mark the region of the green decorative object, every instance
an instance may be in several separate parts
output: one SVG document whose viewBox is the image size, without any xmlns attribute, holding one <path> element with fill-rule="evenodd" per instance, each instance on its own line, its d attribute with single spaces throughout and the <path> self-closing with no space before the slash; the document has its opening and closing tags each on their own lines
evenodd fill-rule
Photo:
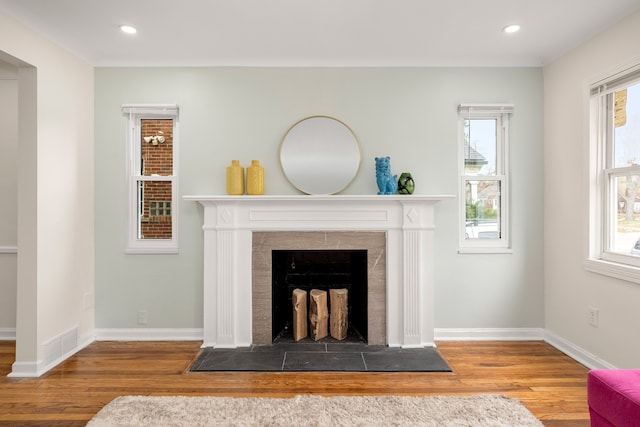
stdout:
<svg viewBox="0 0 640 427">
<path fill-rule="evenodd" d="M 415 184 L 413 179 L 411 173 L 403 172 L 405 173 L 401 173 L 398 183 L 398 194 L 413 194 L 415 188 Z"/>
</svg>

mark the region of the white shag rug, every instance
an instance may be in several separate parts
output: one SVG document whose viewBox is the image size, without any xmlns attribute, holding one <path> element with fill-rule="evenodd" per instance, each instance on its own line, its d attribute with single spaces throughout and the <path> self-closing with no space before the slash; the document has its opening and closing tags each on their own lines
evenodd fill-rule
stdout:
<svg viewBox="0 0 640 427">
<path fill-rule="evenodd" d="M 178 396 L 157 397 L 143 396 L 125 396 L 116 398 L 108 404 L 88 423 L 87 427 L 136 427 L 151 426 L 156 427 L 257 426 L 362 426 L 505 427 L 544 426 L 518 400 L 499 395 L 413 397 L 403 396 L 350 396 L 326 397 L 311 395 L 303 395 L 290 398 L 182 397 Z"/>
</svg>

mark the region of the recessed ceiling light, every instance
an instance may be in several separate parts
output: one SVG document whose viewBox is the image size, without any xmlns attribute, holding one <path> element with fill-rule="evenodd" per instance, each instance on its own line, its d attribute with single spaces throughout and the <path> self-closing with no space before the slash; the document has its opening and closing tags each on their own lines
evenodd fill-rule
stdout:
<svg viewBox="0 0 640 427">
<path fill-rule="evenodd" d="M 121 25 L 120 28 L 122 32 L 129 34 L 133 34 L 137 33 L 137 29 L 129 25 Z"/>
<path fill-rule="evenodd" d="M 508 34 L 517 32 L 521 29 L 520 25 L 516 24 L 510 24 L 512 25 L 505 26 L 502 31 L 505 33 L 509 33 Z"/>
</svg>

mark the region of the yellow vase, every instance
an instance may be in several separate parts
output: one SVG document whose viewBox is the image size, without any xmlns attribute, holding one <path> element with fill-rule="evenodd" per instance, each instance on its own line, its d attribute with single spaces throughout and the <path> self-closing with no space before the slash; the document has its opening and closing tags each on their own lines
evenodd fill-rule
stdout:
<svg viewBox="0 0 640 427">
<path fill-rule="evenodd" d="M 247 167 L 247 194 L 252 195 L 260 195 L 264 194 L 264 168 L 260 165 L 258 160 L 252 160 L 251 166 Z"/>
<path fill-rule="evenodd" d="M 226 186 L 227 194 L 232 195 L 240 195 L 244 194 L 244 168 L 239 165 L 239 160 L 232 160 L 232 164 L 227 167 L 226 174 Z"/>
</svg>

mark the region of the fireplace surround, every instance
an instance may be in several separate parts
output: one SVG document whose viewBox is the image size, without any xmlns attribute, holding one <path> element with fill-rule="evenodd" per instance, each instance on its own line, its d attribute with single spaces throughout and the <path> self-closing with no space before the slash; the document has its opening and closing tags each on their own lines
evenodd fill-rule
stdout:
<svg viewBox="0 0 640 427">
<path fill-rule="evenodd" d="M 369 300 L 383 306 L 377 317 L 369 313 L 370 318 L 384 318 L 378 339 L 388 346 L 416 347 L 433 346 L 434 318 L 433 283 L 434 210 L 437 203 L 453 196 L 389 195 L 239 196 L 195 196 L 183 196 L 188 201 L 198 202 L 204 207 L 203 336 L 203 347 L 234 348 L 261 343 L 263 339 L 271 340 L 270 320 L 265 319 L 254 307 L 256 299 L 260 299 L 259 280 L 255 267 L 266 256 L 254 250 L 254 243 L 258 242 L 266 235 L 277 236 L 280 241 L 289 242 L 284 249 L 317 249 L 285 233 L 317 233 L 322 242 L 320 249 L 329 246 L 366 249 L 365 244 L 357 243 L 362 233 L 371 233 L 384 237 L 384 254 L 377 259 L 384 262 L 383 289 L 378 297 L 369 288 Z M 376 266 L 374 257 L 373 266 L 368 266 L 370 284 L 371 274 L 383 270 Z M 271 275 L 269 271 L 269 293 L 271 288 Z M 369 322 L 369 334 L 371 338 L 372 326 Z M 260 338 L 267 328 L 266 338 Z"/>
<path fill-rule="evenodd" d="M 273 335 L 271 311 L 272 273 L 272 255 L 274 250 L 329 250 L 333 249 L 350 250 L 367 250 L 367 293 L 368 297 L 367 310 L 367 342 L 371 344 L 386 345 L 386 233 L 378 231 L 287 231 L 253 232 L 252 237 L 252 327 L 253 344 L 269 344 Z"/>
</svg>

